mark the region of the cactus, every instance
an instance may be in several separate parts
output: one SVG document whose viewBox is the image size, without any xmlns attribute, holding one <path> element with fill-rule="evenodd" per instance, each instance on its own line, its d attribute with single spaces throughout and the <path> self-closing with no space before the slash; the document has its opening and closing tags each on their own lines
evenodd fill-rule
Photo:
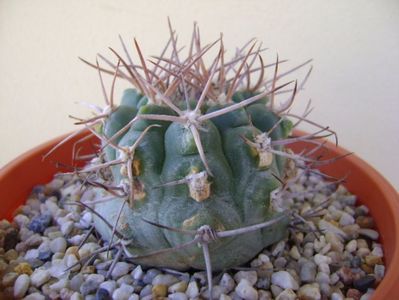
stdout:
<svg viewBox="0 0 399 300">
<path fill-rule="evenodd" d="M 222 38 L 207 46 L 201 46 L 198 29 L 195 25 L 187 57 L 183 58 L 177 47 L 176 36 L 172 29 L 169 41 L 161 56 L 146 62 L 135 39 L 134 43 L 140 63 L 135 64 L 121 38 L 126 59 L 111 48 L 117 59 L 116 64 L 100 55 L 108 68 L 82 60 L 98 70 L 106 104 L 104 109 L 96 108 L 97 113 L 95 117 L 77 122 L 101 140 L 100 150 L 89 164 L 77 172 L 92 189 L 95 197 L 91 202 L 80 203 L 95 214 L 95 229 L 108 244 L 99 250 L 117 249 L 116 260 L 123 258 L 140 264 L 184 270 L 189 268 L 206 269 L 209 283 L 212 271 L 238 266 L 248 261 L 264 248 L 286 237 L 295 215 L 279 206 L 279 194 L 289 182 L 295 181 L 297 167 L 306 168 L 322 163 L 309 157 L 316 150 L 304 150 L 301 155 L 292 153 L 285 145 L 301 140 L 320 148 L 324 145 L 317 140 L 322 132 L 334 133 L 316 124 L 320 128 L 315 133 L 300 137 L 290 137 L 292 128 L 306 119 L 309 109 L 301 116 L 290 113 L 289 109 L 298 90 L 302 89 L 311 69 L 300 84 L 296 82 L 278 83 L 286 74 L 278 74 L 280 60 L 267 66 L 263 63 L 261 47 L 255 48 L 256 42 L 245 44 L 230 61 L 226 59 Z M 119 105 L 113 103 L 115 83 L 119 77 L 128 81 L 134 86 L 125 91 Z M 106 92 L 102 76 L 105 72 L 113 76 L 110 96 Z M 218 45 L 220 50 L 208 66 L 205 62 L 205 56 Z M 288 95 L 287 101 L 278 105 L 277 97 Z M 267 80 L 264 72 L 270 68 L 272 76 Z M 287 117 L 297 119 L 295 125 Z M 307 65 L 309 61 L 291 70 Z"/>
</svg>

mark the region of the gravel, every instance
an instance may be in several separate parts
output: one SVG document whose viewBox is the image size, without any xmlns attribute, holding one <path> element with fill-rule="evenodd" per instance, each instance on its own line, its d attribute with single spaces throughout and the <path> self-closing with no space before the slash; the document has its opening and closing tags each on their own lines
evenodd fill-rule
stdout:
<svg viewBox="0 0 399 300">
<path fill-rule="evenodd" d="M 5 220 L 0 221 L 0 277 L 1 287 L 0 298 L 49 299 L 120 299 L 125 300 L 148 299 L 167 297 L 173 300 L 200 298 L 207 299 L 209 295 L 205 271 L 196 271 L 189 273 L 145 267 L 121 260 L 112 265 L 115 252 L 105 250 L 90 260 L 84 259 L 105 245 L 94 231 L 90 233 L 93 220 L 93 212 L 76 205 L 62 205 L 68 201 L 91 200 L 90 192 L 81 192 L 79 179 L 71 175 L 57 175 L 51 183 L 34 189 L 26 204 L 19 208 L 12 223 Z M 275 208 L 288 208 L 300 214 L 304 214 L 324 201 L 324 205 L 314 217 L 307 219 L 307 226 L 300 225 L 287 238 L 265 249 L 246 265 L 219 273 L 214 273 L 212 294 L 214 299 L 309 299 L 342 299 L 349 298 L 365 300 L 370 299 L 376 287 L 384 277 L 385 271 L 383 246 L 378 242 L 379 234 L 366 206 L 356 206 L 356 198 L 340 185 L 324 184 L 320 176 L 303 174 L 298 183 L 292 185 L 272 201 Z"/>
</svg>

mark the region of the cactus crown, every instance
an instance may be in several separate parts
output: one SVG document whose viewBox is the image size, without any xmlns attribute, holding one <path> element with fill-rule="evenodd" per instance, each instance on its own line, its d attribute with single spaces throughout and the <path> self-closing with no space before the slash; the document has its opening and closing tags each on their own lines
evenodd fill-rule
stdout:
<svg viewBox="0 0 399 300">
<path fill-rule="evenodd" d="M 283 238 L 295 218 L 293 213 L 282 208 L 279 196 L 289 184 L 297 180 L 296 168 L 307 169 L 332 160 L 315 160 L 310 156 L 324 145 L 317 138 L 334 134 L 328 127 L 323 127 L 305 119 L 310 112 L 309 106 L 301 116 L 288 112 L 297 93 L 303 88 L 312 68 L 301 82 L 279 83 L 287 74 L 308 65 L 308 61 L 284 73 L 279 74 L 279 67 L 283 62 L 278 57 L 274 63 L 265 64 L 261 55 L 264 50 L 254 39 L 242 46 L 231 59 L 226 58 L 222 36 L 211 44 L 202 46 L 198 28 L 195 24 L 191 41 L 185 58 L 177 44 L 176 34 L 170 26 L 170 39 L 161 54 L 146 61 L 135 39 L 134 43 L 140 63 L 133 62 L 121 37 L 125 58 L 111 48 L 117 60 L 116 64 L 99 54 L 106 67 L 101 66 L 98 60 L 94 64 L 82 59 L 86 63 L 98 70 L 106 104 L 104 109 L 96 107 L 96 115 L 88 119 L 78 119 L 78 123 L 101 140 L 100 150 L 88 165 L 76 171 L 93 188 L 96 198 L 88 203 L 78 203 L 96 215 L 95 228 L 108 242 L 108 249 L 119 248 L 116 260 L 123 256 L 138 263 L 182 269 L 193 267 L 207 270 L 210 285 L 211 269 L 222 269 L 243 264 L 266 246 Z M 126 90 L 119 106 L 114 103 L 115 80 L 119 78 L 129 81 L 135 88 Z M 301 122 L 309 122 L 318 128 L 314 133 L 299 137 L 288 137 L 292 129 Z M 284 147 L 296 141 L 305 141 L 316 147 L 305 151 L 296 155 Z M 109 96 L 102 78 L 104 73 L 113 76 Z M 207 65 L 205 56 L 218 46 L 218 53 Z M 280 105 L 276 97 L 288 97 Z M 287 117 L 296 118 L 296 124 L 289 121 Z M 265 75 L 270 69 L 270 77 Z"/>
</svg>

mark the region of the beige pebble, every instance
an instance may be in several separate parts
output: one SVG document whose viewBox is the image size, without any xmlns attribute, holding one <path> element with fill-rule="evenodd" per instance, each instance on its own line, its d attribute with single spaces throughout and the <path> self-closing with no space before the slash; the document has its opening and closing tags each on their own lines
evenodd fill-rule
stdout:
<svg viewBox="0 0 399 300">
<path fill-rule="evenodd" d="M 152 294 L 154 298 L 161 297 L 165 297 L 167 294 L 168 290 L 168 286 L 163 284 L 157 284 L 152 287 Z"/>
</svg>

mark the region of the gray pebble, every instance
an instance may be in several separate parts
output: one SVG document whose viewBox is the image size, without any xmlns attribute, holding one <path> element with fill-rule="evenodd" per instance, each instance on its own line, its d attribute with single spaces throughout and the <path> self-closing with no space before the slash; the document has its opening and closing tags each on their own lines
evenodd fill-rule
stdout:
<svg viewBox="0 0 399 300">
<path fill-rule="evenodd" d="M 281 256 L 277 258 L 274 262 L 274 264 L 275 268 L 279 269 L 283 269 L 286 265 L 287 263 L 287 259 L 285 257 Z"/>
<path fill-rule="evenodd" d="M 112 298 L 109 292 L 108 291 L 108 290 L 101 288 L 100 288 L 96 291 L 95 300 L 112 300 Z"/>
<path fill-rule="evenodd" d="M 365 276 L 360 278 L 353 281 L 353 287 L 362 292 L 366 292 L 368 288 L 371 288 L 374 284 L 376 280 L 374 276 L 368 275 Z"/>
<path fill-rule="evenodd" d="M 50 224 L 52 219 L 50 214 L 41 214 L 37 216 L 33 217 L 28 227 L 29 229 L 30 230 L 36 233 L 43 233 L 47 227 L 49 227 Z"/>
<path fill-rule="evenodd" d="M 309 283 L 314 281 L 315 280 L 316 272 L 316 264 L 310 261 L 303 263 L 300 269 L 300 278 L 302 282 Z"/>
<path fill-rule="evenodd" d="M 270 279 L 267 277 L 262 277 L 264 278 L 259 278 L 255 285 L 258 289 L 262 289 L 267 290 L 270 288 Z"/>
</svg>

